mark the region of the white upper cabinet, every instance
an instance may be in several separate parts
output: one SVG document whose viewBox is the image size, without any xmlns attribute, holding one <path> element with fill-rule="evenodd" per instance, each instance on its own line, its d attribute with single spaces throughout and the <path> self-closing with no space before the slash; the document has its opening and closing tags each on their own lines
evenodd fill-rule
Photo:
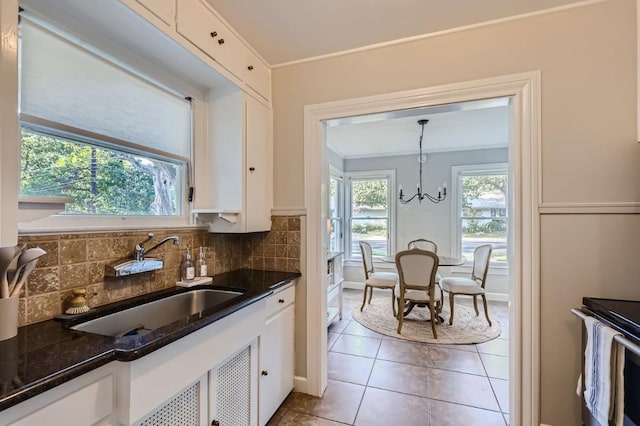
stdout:
<svg viewBox="0 0 640 426">
<path fill-rule="evenodd" d="M 198 0 L 182 0 L 178 2 L 177 15 L 177 31 L 222 66 L 237 77 L 242 79 L 247 48 L 243 44 L 222 21 L 218 19 L 208 7 Z"/>
<path fill-rule="evenodd" d="M 197 154 L 196 165 L 199 160 L 208 166 L 205 173 L 196 175 L 195 200 L 194 213 L 200 223 L 210 223 L 210 232 L 257 232 L 271 230 L 272 189 L 272 149 L 271 110 L 255 99 L 238 90 L 230 93 L 212 93 L 208 101 L 209 111 L 208 125 L 209 129 L 207 142 Z M 200 171 L 204 168 L 196 166 Z"/>
<path fill-rule="evenodd" d="M 246 52 L 246 57 L 244 73 L 244 80 L 247 86 L 256 91 L 261 96 L 267 100 L 267 101 L 271 99 L 271 71 L 254 53 L 247 49 Z"/>
<path fill-rule="evenodd" d="M 163 22 L 169 26 L 173 24 L 175 19 L 176 5 L 175 0 L 135 0 L 139 3 L 161 20 Z"/>
</svg>

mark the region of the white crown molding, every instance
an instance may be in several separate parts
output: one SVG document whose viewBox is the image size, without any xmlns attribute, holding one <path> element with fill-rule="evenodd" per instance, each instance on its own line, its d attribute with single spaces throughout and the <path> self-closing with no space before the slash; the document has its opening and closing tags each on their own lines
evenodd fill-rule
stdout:
<svg viewBox="0 0 640 426">
<path fill-rule="evenodd" d="M 508 145 L 499 145 L 488 145 L 480 147 L 471 147 L 449 148 L 432 149 L 427 151 L 423 150 L 423 155 L 454 152 L 471 151 L 493 149 L 508 148 Z M 343 159 L 347 160 L 352 159 L 374 158 L 385 157 L 405 156 L 412 155 L 418 156 L 418 154 L 415 150 L 390 153 L 371 154 L 363 155 L 344 155 L 333 149 L 331 150 Z"/>
<path fill-rule="evenodd" d="M 576 8 L 585 7 L 604 2 L 609 0 L 587 0 L 580 2 L 566 5 L 502 18 L 440 31 L 383 42 L 337 52 L 305 58 L 277 64 L 271 65 L 271 69 L 275 69 L 340 56 L 406 43 L 466 31 L 472 30 L 488 26 L 496 25 L 543 15 L 560 12 Z"/>
</svg>

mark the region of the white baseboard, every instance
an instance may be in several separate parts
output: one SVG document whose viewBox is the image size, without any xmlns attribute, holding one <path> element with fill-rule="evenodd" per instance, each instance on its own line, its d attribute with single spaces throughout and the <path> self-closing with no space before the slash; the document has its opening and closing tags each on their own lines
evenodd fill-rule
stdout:
<svg viewBox="0 0 640 426">
<path fill-rule="evenodd" d="M 488 301 L 509 302 L 509 295 L 501 293 L 488 293 L 486 295 Z M 365 285 L 361 282 L 343 281 L 343 288 L 363 291 Z M 383 293 L 387 290 L 374 289 L 374 293 L 378 294 L 379 293 Z"/>
<path fill-rule="evenodd" d="M 307 393 L 307 378 L 305 377 L 298 376 L 294 376 L 294 391 L 303 393 Z"/>
<path fill-rule="evenodd" d="M 540 426 L 550 426 L 552 425 L 542 424 L 541 422 Z"/>
</svg>

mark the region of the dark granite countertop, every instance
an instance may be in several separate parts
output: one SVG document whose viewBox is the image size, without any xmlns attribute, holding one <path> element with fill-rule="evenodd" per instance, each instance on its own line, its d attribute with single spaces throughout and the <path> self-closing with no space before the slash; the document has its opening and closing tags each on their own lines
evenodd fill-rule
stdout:
<svg viewBox="0 0 640 426">
<path fill-rule="evenodd" d="M 19 328 L 17 337 L 0 342 L 0 411 L 17 404 L 112 361 L 131 361 L 148 354 L 172 342 L 233 313 L 269 295 L 276 289 L 299 277 L 300 273 L 256 270 L 239 270 L 214 276 L 213 283 L 189 288 L 174 287 L 95 308 L 85 314 L 74 316 L 67 320 L 50 320 Z M 242 295 L 207 310 L 154 330 L 146 335 L 118 338 L 98 335 L 69 329 L 73 325 L 134 306 L 182 292 L 190 291 L 199 288 L 233 289 L 243 291 Z"/>
</svg>

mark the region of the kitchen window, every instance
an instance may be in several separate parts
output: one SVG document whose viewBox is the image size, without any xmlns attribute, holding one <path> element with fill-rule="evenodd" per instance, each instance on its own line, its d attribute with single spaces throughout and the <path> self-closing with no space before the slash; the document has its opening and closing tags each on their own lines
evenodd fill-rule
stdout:
<svg viewBox="0 0 640 426">
<path fill-rule="evenodd" d="M 39 19 L 22 15 L 20 25 L 20 119 L 22 129 L 20 195 L 40 197 L 64 196 L 74 199 L 59 216 L 73 216 L 114 218 L 120 226 L 127 217 L 178 219 L 185 224 L 192 141 L 192 116 L 191 99 L 148 77 L 124 63 Z"/>
<path fill-rule="evenodd" d="M 395 191 L 395 170 L 356 172 L 344 173 L 347 184 L 347 222 L 349 226 L 346 243 L 347 247 L 346 254 L 346 259 L 361 260 L 359 241 L 365 241 L 371 245 L 374 258 L 391 255 L 395 252 L 395 225 L 394 221 L 395 211 Z"/>
<path fill-rule="evenodd" d="M 490 264 L 492 268 L 508 268 L 507 252 L 508 230 L 508 185 L 507 176 L 508 170 L 506 162 L 498 164 L 470 165 L 452 167 L 452 179 L 454 183 L 453 194 L 453 240 L 454 256 L 463 258 L 467 266 L 472 266 L 474 250 L 478 245 L 490 243 L 493 248 Z"/>
</svg>

